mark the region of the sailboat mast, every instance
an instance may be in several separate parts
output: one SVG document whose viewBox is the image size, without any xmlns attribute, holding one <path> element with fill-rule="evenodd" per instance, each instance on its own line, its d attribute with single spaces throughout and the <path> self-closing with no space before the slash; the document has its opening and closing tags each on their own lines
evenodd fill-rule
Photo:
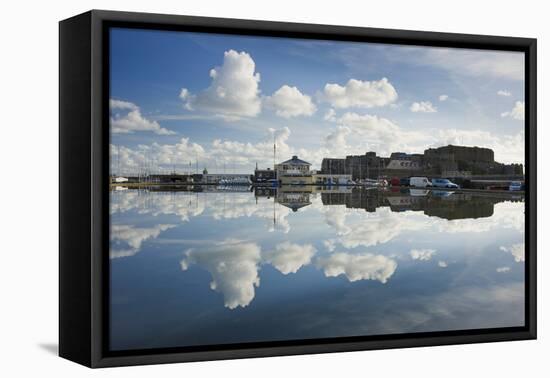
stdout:
<svg viewBox="0 0 550 378">
<path fill-rule="evenodd" d="M 275 131 L 273 134 L 273 168 L 275 171 L 276 159 L 276 146 Z"/>
</svg>

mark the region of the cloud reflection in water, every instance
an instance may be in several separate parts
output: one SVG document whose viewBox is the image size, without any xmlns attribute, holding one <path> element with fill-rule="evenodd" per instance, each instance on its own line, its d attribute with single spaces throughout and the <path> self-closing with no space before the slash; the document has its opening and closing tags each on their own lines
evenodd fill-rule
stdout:
<svg viewBox="0 0 550 378">
<path fill-rule="evenodd" d="M 254 243 L 235 240 L 226 240 L 224 241 L 205 245 L 204 247 L 188 249 L 185 253 L 185 258 L 181 260 L 181 270 L 186 271 L 192 263 L 199 265 L 208 271 L 212 277 L 210 288 L 223 294 L 225 306 L 230 309 L 234 309 L 238 307 L 245 307 L 251 302 L 255 295 L 255 291 L 254 287 L 258 287 L 260 283 L 260 279 L 258 275 L 259 264 L 261 259 L 261 250 L 259 246 Z"/>
<path fill-rule="evenodd" d="M 166 192 L 128 190 L 111 194 L 111 263 L 114 268 L 113 297 L 118 300 L 112 309 L 123 320 L 130 310 L 141 314 L 131 322 L 143 326 L 141 319 L 156 322 L 145 312 L 151 301 L 164 312 L 158 319 L 160 330 L 170 324 L 182 333 L 187 322 L 211 329 L 209 338 L 221 334 L 252 339 L 259 333 L 269 333 L 268 324 L 286 333 L 267 336 L 289 338 L 311 334 L 330 337 L 336 334 L 376 334 L 392 332 L 458 329 L 477 324 L 514 325 L 523 318 L 516 305 L 522 303 L 523 270 L 509 264 L 525 262 L 524 233 L 524 202 L 498 198 L 479 198 L 467 195 L 432 196 L 429 191 L 423 196 L 400 193 L 350 189 L 340 192 L 321 192 L 259 195 L 253 192 L 228 193 L 206 188 L 204 192 L 178 191 Z M 301 206 L 294 212 L 284 202 L 291 200 Z M 173 330 L 175 346 L 186 340 L 183 332 L 178 342 Z M 230 328 L 220 331 L 224 323 Z"/>
</svg>

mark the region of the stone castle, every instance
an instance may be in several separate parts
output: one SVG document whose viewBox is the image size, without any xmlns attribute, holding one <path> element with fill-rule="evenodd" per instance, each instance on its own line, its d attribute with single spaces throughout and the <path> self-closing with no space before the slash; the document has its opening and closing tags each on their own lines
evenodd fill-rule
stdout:
<svg viewBox="0 0 550 378">
<path fill-rule="evenodd" d="M 424 176 L 465 177 L 476 175 L 523 175 L 523 164 L 505 164 L 494 161 L 494 151 L 488 148 L 448 145 L 443 147 L 426 149 L 423 154 L 410 154 L 399 152 L 394 152 L 388 157 L 377 156 L 375 152 L 368 152 L 363 155 L 351 155 L 344 158 L 323 158 L 321 172 L 325 174 L 350 174 L 353 180 L 369 178 L 375 179 L 382 176 L 394 177 Z"/>
</svg>

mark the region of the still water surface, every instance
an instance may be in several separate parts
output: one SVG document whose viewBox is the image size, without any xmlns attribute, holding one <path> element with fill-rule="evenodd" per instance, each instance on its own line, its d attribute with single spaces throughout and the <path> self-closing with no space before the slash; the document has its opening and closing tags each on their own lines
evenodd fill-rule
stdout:
<svg viewBox="0 0 550 378">
<path fill-rule="evenodd" d="M 251 342 L 518 326 L 524 325 L 524 204 L 522 197 L 480 195 L 418 190 L 384 190 L 356 188 L 319 188 L 291 187 L 275 189 L 219 188 L 209 186 L 180 189 L 119 190 L 111 192 L 110 283 L 110 346 L 112 350 L 122 350 Z"/>
</svg>

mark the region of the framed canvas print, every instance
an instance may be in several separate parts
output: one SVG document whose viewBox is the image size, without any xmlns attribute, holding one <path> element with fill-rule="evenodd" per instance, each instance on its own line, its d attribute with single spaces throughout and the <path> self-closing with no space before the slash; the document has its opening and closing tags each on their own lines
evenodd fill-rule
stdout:
<svg viewBox="0 0 550 378">
<path fill-rule="evenodd" d="M 536 336 L 536 40 L 532 39 L 101 11 L 92 11 L 60 22 L 60 355 L 87 366 L 96 367 L 530 339 Z"/>
</svg>

